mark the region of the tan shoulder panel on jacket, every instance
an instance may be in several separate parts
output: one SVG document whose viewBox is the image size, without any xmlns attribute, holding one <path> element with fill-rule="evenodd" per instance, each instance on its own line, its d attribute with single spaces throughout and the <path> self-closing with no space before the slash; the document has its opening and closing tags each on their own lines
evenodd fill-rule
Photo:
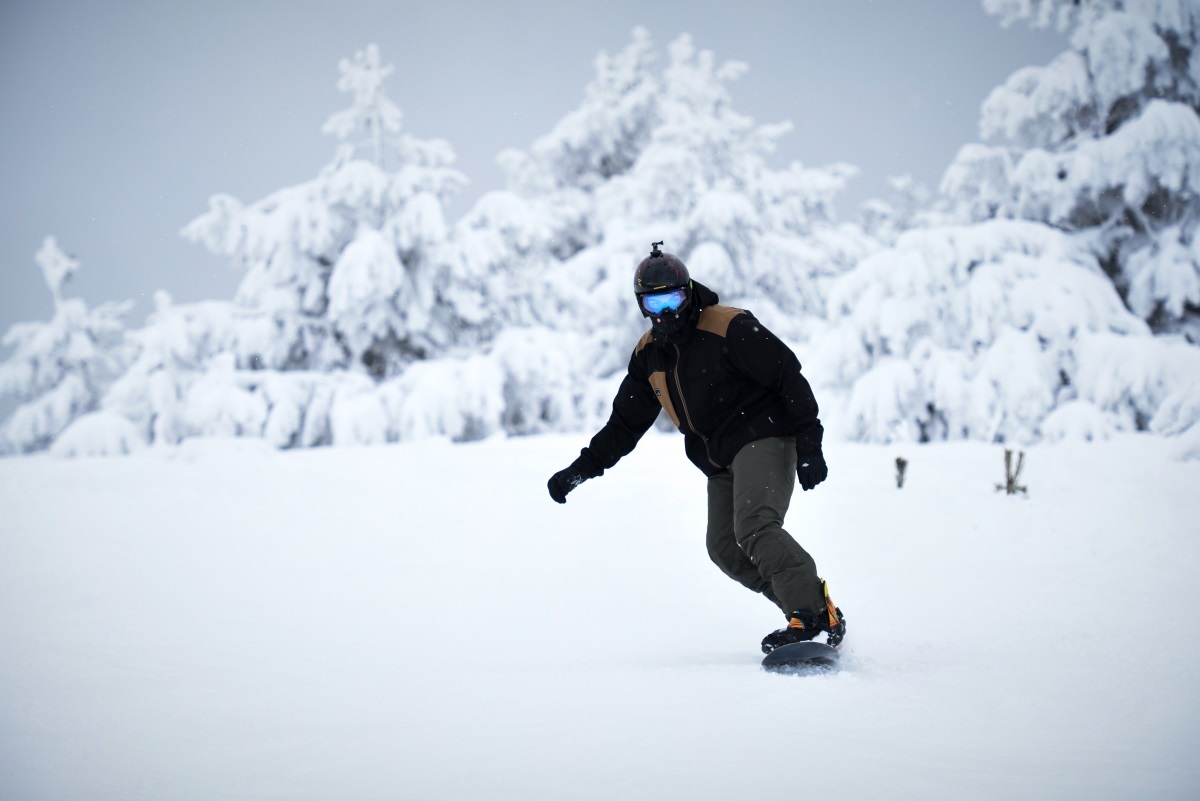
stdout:
<svg viewBox="0 0 1200 801">
<path fill-rule="evenodd" d="M 652 341 L 652 331 L 647 331 L 639 340 L 635 348 L 635 354 L 640 353 L 642 349 Z"/>
<path fill-rule="evenodd" d="M 704 308 L 701 313 L 697 326 L 698 330 L 704 331 L 715 334 L 721 337 L 725 337 L 729 326 L 734 317 L 743 313 L 744 310 L 717 305 Z"/>
</svg>

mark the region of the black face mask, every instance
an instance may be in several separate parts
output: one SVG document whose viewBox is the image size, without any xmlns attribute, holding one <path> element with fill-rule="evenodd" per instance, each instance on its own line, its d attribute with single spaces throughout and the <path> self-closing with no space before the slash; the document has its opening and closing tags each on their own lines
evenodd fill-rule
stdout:
<svg viewBox="0 0 1200 801">
<path fill-rule="evenodd" d="M 690 299 L 679 310 L 666 312 L 659 315 L 650 316 L 652 331 L 656 337 L 669 339 L 680 335 L 686 331 L 692 322 L 693 314 L 693 304 Z"/>
</svg>

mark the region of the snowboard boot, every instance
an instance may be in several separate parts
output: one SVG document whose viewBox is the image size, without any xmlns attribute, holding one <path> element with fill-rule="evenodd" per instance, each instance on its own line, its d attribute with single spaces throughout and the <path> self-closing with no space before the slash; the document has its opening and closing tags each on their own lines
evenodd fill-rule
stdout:
<svg viewBox="0 0 1200 801">
<path fill-rule="evenodd" d="M 827 633 L 826 645 L 837 648 L 844 638 L 846 629 L 844 616 L 831 600 L 826 582 L 822 580 L 822 590 L 826 607 L 819 614 L 797 609 L 790 615 L 788 626 L 766 635 L 761 644 L 764 653 L 769 653 L 785 645 L 812 640 L 823 631 Z"/>
<path fill-rule="evenodd" d="M 822 630 L 817 615 L 806 611 L 796 610 L 791 614 L 788 625 L 769 634 L 762 641 L 761 646 L 764 654 L 768 654 L 780 647 L 795 643 L 809 641 L 816 637 Z"/>
</svg>

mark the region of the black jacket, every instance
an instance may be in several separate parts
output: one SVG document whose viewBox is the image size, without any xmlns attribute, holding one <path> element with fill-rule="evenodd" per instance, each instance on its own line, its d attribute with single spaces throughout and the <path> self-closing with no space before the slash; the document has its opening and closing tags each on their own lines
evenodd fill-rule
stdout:
<svg viewBox="0 0 1200 801">
<path fill-rule="evenodd" d="M 613 404 L 612 416 L 581 454 L 580 467 L 595 477 L 630 452 L 663 408 L 685 437 L 685 450 L 689 459 L 709 477 L 725 471 L 741 448 L 752 441 L 775 436 L 796 436 L 800 453 L 819 452 L 822 432 L 816 400 L 793 352 L 747 311 L 717 305 L 718 295 L 699 284 L 694 284 L 700 313 L 680 337 L 658 339 L 648 331 L 637 344 Z"/>
</svg>

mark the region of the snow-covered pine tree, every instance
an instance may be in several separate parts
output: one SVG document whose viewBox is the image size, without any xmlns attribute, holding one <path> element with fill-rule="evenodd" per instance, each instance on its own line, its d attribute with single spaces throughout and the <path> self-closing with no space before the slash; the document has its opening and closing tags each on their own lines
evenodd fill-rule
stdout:
<svg viewBox="0 0 1200 801">
<path fill-rule="evenodd" d="M 1200 351 L 1179 337 L 1154 337 L 1146 322 L 1126 308 L 1110 277 L 1132 247 L 1153 248 L 1153 237 L 1193 236 L 1198 146 L 1186 146 L 1195 105 L 1095 88 L 1115 85 L 1118 72 L 1140 87 L 1133 77 L 1143 67 L 1152 85 L 1168 87 L 1144 62 L 1138 69 L 1117 57 L 1153 51 L 1144 36 L 1133 50 L 1102 35 L 1105 24 L 1126 32 L 1159 30 L 1131 11 L 1159 14 L 1165 30 L 1170 19 L 1195 21 L 1179 3 L 986 2 L 991 10 L 1017 17 L 1079 23 L 1074 49 L 1047 67 L 1019 71 L 983 105 L 984 132 L 1002 124 L 1025 148 L 966 147 L 947 171 L 942 190 L 958 201 L 963 224 L 931 226 L 902 233 L 893 247 L 873 254 L 834 284 L 829 296 L 829 326 L 808 365 L 831 392 L 844 392 L 845 401 L 831 405 L 847 437 L 870 441 L 970 438 L 1007 442 L 1105 437 L 1113 430 L 1149 430 L 1167 434 L 1185 434 L 1182 452 L 1200 448 Z M 1174 305 L 1163 297 L 1163 304 L 1187 317 L 1190 300 Z M 1049 160 L 1063 167 L 1046 175 L 1033 168 Z M 1176 275 L 1187 296 L 1191 266 Z M 1106 46 L 1111 63 L 1088 65 Z M 1154 120 L 1175 119 L 1177 137 Z M 1137 212 L 1147 220 L 1140 230 L 1128 223 Z M 1152 199 L 1161 215 L 1144 217 Z"/>
<path fill-rule="evenodd" d="M 808 367 L 833 396 L 844 392 L 845 401 L 826 405 L 845 416 L 840 427 L 850 439 L 881 442 L 968 438 L 1007 442 L 1036 442 L 1049 415 L 1061 405 L 1085 396 L 1079 382 L 1081 342 L 1103 335 L 1151 337 L 1145 324 L 1127 311 L 1085 243 L 1043 224 L 1027 221 L 992 220 L 974 224 L 916 229 L 902 234 L 894 247 L 875 253 L 834 284 L 829 296 L 830 328 L 817 339 Z"/>
<path fill-rule="evenodd" d="M 945 176 L 944 188 L 974 220 L 997 216 L 1041 221 L 1062 230 L 1085 235 L 1130 309 L 1158 332 L 1181 332 L 1200 343 L 1200 52 L 1200 2 L 1186 0 L 984 0 L 985 7 L 1007 24 L 1018 21 L 1072 31 L 1069 49 L 1045 66 L 1020 69 L 985 100 L 980 127 L 983 138 L 1008 140 L 1003 146 L 971 145 L 964 148 Z"/>
<path fill-rule="evenodd" d="M 159 344 L 151 348 L 119 404 L 148 427 L 158 426 L 153 397 L 173 408 L 170 437 L 209 434 L 262 435 L 280 447 L 383 441 L 435 434 L 470 440 L 499 430 L 534 431 L 574 418 L 570 393 L 554 375 L 572 376 L 548 342 L 549 332 L 500 333 L 505 324 L 520 317 L 512 311 L 510 273 L 516 263 L 505 254 L 526 244 L 519 210 L 493 195 L 453 230 L 446 224 L 444 206 L 467 181 L 453 166 L 454 152 L 443 140 L 421 140 L 401 131 L 401 112 L 382 90 L 392 68 L 381 63 L 377 47 L 371 46 L 340 63 L 340 89 L 354 96 L 350 107 L 330 117 L 323 130 L 344 140 L 334 161 L 315 180 L 277 192 L 247 207 L 225 195 L 212 198 L 209 212 L 193 221 L 182 233 L 247 270 L 229 317 L 193 306 L 160 313 L 158 326 L 172 320 L 191 331 L 208 319 L 221 325 L 204 344 L 220 339 L 236 359 L 199 349 L 182 369 L 171 368 Z M 150 393 L 150 376 L 159 387 Z"/>
<path fill-rule="evenodd" d="M 340 64 L 339 89 L 354 96 L 351 107 L 331 116 L 323 129 L 344 140 L 335 158 L 316 179 L 278 191 L 248 206 L 225 194 L 212 197 L 209 210 L 183 229 L 184 236 L 231 260 L 247 272 L 237 292 L 234 350 L 239 368 L 289 370 L 354 370 L 378 380 L 399 374 L 407 364 L 479 339 L 478 329 L 490 322 L 479 314 L 475 297 L 463 303 L 453 285 L 452 268 L 442 256 L 448 234 L 443 207 L 467 181 L 452 165 L 456 155 L 444 140 L 421 140 L 400 130 L 401 113 L 383 91 L 383 82 L 393 68 L 381 65 L 377 48 L 373 44 Z"/>
<path fill-rule="evenodd" d="M 77 419 L 96 410 L 103 392 L 128 361 L 123 319 L 132 302 L 108 303 L 90 310 L 82 299 L 65 299 L 62 294 L 63 286 L 80 267 L 79 260 L 64 253 L 53 236 L 46 238 L 35 256 L 54 301 L 54 314 L 48 322 L 26 322 L 12 325 L 2 342 L 14 350 L 0 368 L 0 394 L 14 396 L 20 404 L 0 429 L 0 453 L 30 452 L 46 448 Z"/>
<path fill-rule="evenodd" d="M 264 401 L 240 397 L 223 398 L 214 403 L 212 392 L 204 399 L 193 398 L 191 391 L 224 354 L 232 360 L 236 341 L 236 317 L 233 305 L 223 301 L 210 301 L 176 306 L 164 290 L 154 295 L 154 309 L 143 328 L 129 332 L 129 338 L 137 346 L 137 357 L 104 397 L 103 406 L 133 422 L 146 440 L 158 445 L 173 445 L 190 436 L 206 433 L 260 433 L 261 420 L 256 428 L 252 420 L 265 416 L 265 408 L 259 413 L 244 415 L 244 424 L 235 431 L 224 431 L 227 427 L 209 421 L 228 419 L 230 407 L 247 408 L 261 406 Z"/>
<path fill-rule="evenodd" d="M 829 281 L 877 245 L 857 226 L 837 223 L 832 200 L 856 171 L 843 163 L 813 170 L 794 163 L 781 170 L 767 165 L 777 140 L 791 129 L 789 123 L 759 126 L 734 110 L 728 86 L 747 70 L 741 62 L 717 63 L 711 52 L 697 50 L 690 37 L 682 34 L 668 47 L 665 67 L 646 29 L 636 28 L 628 45 L 614 56 L 601 52 L 581 103 L 527 149 L 505 151 L 498 159 L 508 176 L 508 188 L 485 194 L 456 226 L 451 239 L 452 260 L 501 278 L 503 301 L 492 310 L 509 329 L 488 352 L 505 367 L 503 429 L 518 433 L 568 428 L 606 415 L 632 345 L 646 328 L 630 292 L 633 268 L 656 239 L 687 261 L 695 278 L 717 290 L 725 303 L 748 305 L 780 335 L 793 340 L 805 337 L 824 310 L 824 293 Z"/>
<path fill-rule="evenodd" d="M 475 262 L 480 268 L 509 274 L 508 298 L 501 311 L 507 323 L 592 332 L 607 330 L 621 314 L 610 305 L 597 313 L 610 288 L 606 286 L 597 297 L 597 281 L 589 279 L 576 284 L 564 279 L 562 264 L 579 254 L 582 261 L 594 261 L 606 236 L 598 216 L 597 191 L 613 178 L 629 171 L 645 148 L 658 118 L 657 104 L 663 87 L 654 69 L 655 52 L 648 33 L 639 27 L 633 31 L 633 41 L 614 57 L 602 52 L 594 59 L 595 77 L 585 88 L 582 104 L 562 118 L 550 132 L 534 141 L 528 151 L 506 150 L 497 158 L 508 177 L 508 188 L 484 194 L 456 227 L 454 239 L 464 262 Z"/>
<path fill-rule="evenodd" d="M 392 65 L 382 65 L 378 45 L 370 44 L 363 50 L 357 51 L 353 59 L 344 59 L 339 62 L 340 78 L 337 86 L 340 91 L 353 95 L 353 105 L 329 117 L 322 129 L 323 133 L 331 134 L 343 140 L 362 132 L 368 138 L 363 144 L 369 143 L 374 163 L 382 170 L 385 166 L 386 146 L 394 143 L 402 128 L 402 111 L 384 94 L 383 81 L 395 70 Z"/>
<path fill-rule="evenodd" d="M 610 387 L 591 380 L 619 374 L 625 368 L 629 348 L 646 326 L 631 298 L 632 270 L 655 240 L 665 240 L 667 250 L 685 258 L 694 277 L 719 292 L 724 302 L 749 306 L 783 337 L 796 340 L 808 335 L 813 320 L 824 314 L 824 294 L 829 282 L 875 246 L 858 226 L 837 223 L 832 200 L 856 171 L 846 164 L 811 169 L 795 163 L 779 170 L 767 164 L 779 138 L 790 130 L 790 123 L 759 125 L 734 109 L 729 87 L 747 70 L 741 62 L 718 63 L 710 51 L 698 50 L 689 35 L 680 36 L 666 48 L 666 65 L 658 65 L 659 51 L 643 28 L 636 28 L 628 45 L 616 55 L 600 54 L 581 104 L 527 150 L 503 152 L 499 161 L 508 174 L 508 189 L 483 196 L 454 232 L 460 247 L 472 242 L 494 264 L 510 265 L 509 302 L 504 306 L 510 323 L 572 333 L 581 338 L 578 382 L 586 414 L 602 414 L 611 400 Z"/>
<path fill-rule="evenodd" d="M 690 36 L 683 35 L 671 42 L 646 145 L 630 168 L 596 189 L 596 203 L 603 250 L 630 266 L 645 255 L 649 240 L 665 239 L 668 249 L 685 259 L 696 278 L 721 293 L 723 302 L 750 307 L 779 335 L 795 340 L 807 337 L 812 320 L 824 316 L 824 295 L 830 281 L 870 251 L 870 243 L 857 226 L 837 223 L 833 200 L 858 170 L 844 163 L 809 169 L 796 162 L 777 170 L 767 163 L 779 139 L 791 130 L 791 122 L 760 125 L 734 109 L 729 86 L 748 71 L 745 63 L 733 61 L 717 64 L 713 52 L 697 49 Z M 627 316 L 641 322 L 629 297 L 629 273 L 618 269 L 616 299 Z"/>
<path fill-rule="evenodd" d="M 138 347 L 138 356 L 105 396 L 102 408 L 133 422 L 142 437 L 158 445 L 174 445 L 190 437 L 260 437 L 279 448 L 323 446 L 337 442 L 331 419 L 338 401 L 355 399 L 377 387 L 369 377 L 353 371 L 257 370 L 238 369 L 235 356 L 238 314 L 232 303 L 218 301 L 174 305 L 165 291 L 155 294 L 155 309 L 144 327 L 129 334 Z M 380 442 L 386 435 L 387 421 L 366 439 Z M 356 436 L 341 441 L 362 442 L 365 438 Z"/>
</svg>

